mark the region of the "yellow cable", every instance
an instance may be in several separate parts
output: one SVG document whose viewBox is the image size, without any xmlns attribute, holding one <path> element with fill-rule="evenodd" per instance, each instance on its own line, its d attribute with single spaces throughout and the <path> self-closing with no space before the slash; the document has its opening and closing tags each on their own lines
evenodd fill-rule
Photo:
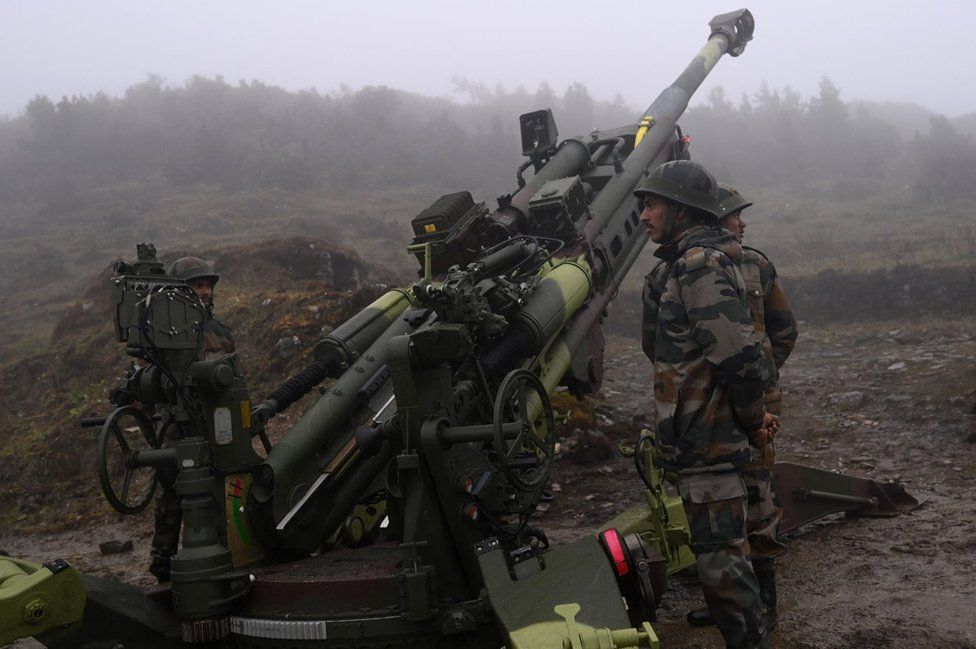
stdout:
<svg viewBox="0 0 976 649">
<path fill-rule="evenodd" d="M 653 116 L 647 115 L 641 119 L 635 140 L 634 149 L 638 146 L 648 131 L 654 125 L 654 120 Z"/>
</svg>

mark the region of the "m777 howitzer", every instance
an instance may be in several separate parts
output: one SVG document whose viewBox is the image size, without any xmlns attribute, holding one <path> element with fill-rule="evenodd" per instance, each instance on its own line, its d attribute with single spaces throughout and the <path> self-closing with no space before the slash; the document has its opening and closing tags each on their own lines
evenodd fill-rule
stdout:
<svg viewBox="0 0 976 649">
<path fill-rule="evenodd" d="M 743 10 L 713 18 L 709 40 L 696 57 L 634 125 L 558 142 L 552 113 L 543 109 L 520 117 L 523 151 L 529 159 L 518 171 L 519 189 L 490 211 L 465 192 L 442 197 L 412 220 L 415 238 L 409 249 L 421 263 L 424 277 L 406 288 L 391 290 L 317 343 L 312 362 L 254 407 L 233 356 L 200 360 L 205 309 L 187 284 L 166 276 L 152 246 L 139 246 L 139 262 L 118 265 L 113 284 L 117 336 L 131 354 L 148 360 L 130 379 L 126 389 L 142 406 L 122 406 L 99 423 L 99 477 L 107 500 L 122 513 L 144 510 L 156 487 L 156 471 L 177 471 L 174 490 L 183 500 L 182 548 L 172 560 L 172 588 L 146 593 L 114 582 L 85 578 L 85 616 L 46 613 L 59 607 L 30 585 L 49 583 L 57 572 L 21 563 L 20 591 L 7 602 L 0 578 L 0 642 L 30 634 L 51 647 L 166 647 L 213 642 L 242 647 L 518 647 L 533 648 L 659 646 L 650 623 L 665 586 L 660 576 L 680 553 L 679 515 L 664 495 L 614 529 L 556 548 L 531 521 L 554 459 L 555 425 L 549 395 L 561 385 L 579 397 L 599 389 L 603 364 L 602 321 L 609 303 L 646 242 L 633 189 L 654 166 L 688 155 L 676 123 L 693 93 L 723 53 L 740 54 L 753 32 L 752 15 Z M 251 441 L 266 422 L 328 378 L 331 386 L 262 457 Z M 160 448 L 160 428 L 178 425 L 183 438 L 170 448 Z"/>
</svg>

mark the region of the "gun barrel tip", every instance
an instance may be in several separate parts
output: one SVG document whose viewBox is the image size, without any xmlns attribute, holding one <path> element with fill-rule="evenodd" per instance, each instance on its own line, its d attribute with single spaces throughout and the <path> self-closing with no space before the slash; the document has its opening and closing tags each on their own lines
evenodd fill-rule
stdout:
<svg viewBox="0 0 976 649">
<path fill-rule="evenodd" d="M 721 35 L 726 37 L 729 43 L 727 51 L 731 56 L 737 56 L 742 53 L 746 45 L 753 37 L 755 22 L 753 15 L 748 9 L 743 9 L 715 16 L 710 22 L 711 36 Z"/>
</svg>

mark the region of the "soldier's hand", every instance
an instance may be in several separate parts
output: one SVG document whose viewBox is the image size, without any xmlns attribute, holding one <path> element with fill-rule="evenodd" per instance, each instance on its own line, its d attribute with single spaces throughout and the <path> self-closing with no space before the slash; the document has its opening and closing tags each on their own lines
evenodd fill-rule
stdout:
<svg viewBox="0 0 976 649">
<path fill-rule="evenodd" d="M 769 434 L 769 439 L 772 439 L 778 432 L 780 428 L 780 421 L 778 417 L 772 413 L 766 412 L 764 416 L 762 428 L 767 430 Z"/>
<path fill-rule="evenodd" d="M 760 427 L 748 433 L 749 444 L 756 448 L 761 449 L 773 438 L 767 427 Z"/>
</svg>

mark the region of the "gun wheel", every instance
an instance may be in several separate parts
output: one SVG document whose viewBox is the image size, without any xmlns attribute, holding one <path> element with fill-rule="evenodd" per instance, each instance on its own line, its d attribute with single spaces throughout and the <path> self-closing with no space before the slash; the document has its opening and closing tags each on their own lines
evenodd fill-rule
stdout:
<svg viewBox="0 0 976 649">
<path fill-rule="evenodd" d="M 507 375 L 501 383 L 495 403 L 493 422 L 493 444 L 499 465 L 506 478 L 520 490 L 530 492 L 541 488 L 548 476 L 555 457 L 555 426 L 552 407 L 548 394 L 540 379 L 532 372 L 525 370 L 514 370 Z"/>
<path fill-rule="evenodd" d="M 101 489 L 106 499 L 113 508 L 124 514 L 135 514 L 144 510 L 153 497 L 157 484 L 156 467 L 136 465 L 135 458 L 138 451 L 158 448 L 159 444 L 151 421 L 142 411 L 132 406 L 124 406 L 115 410 L 105 421 L 98 440 L 97 466 Z"/>
</svg>

